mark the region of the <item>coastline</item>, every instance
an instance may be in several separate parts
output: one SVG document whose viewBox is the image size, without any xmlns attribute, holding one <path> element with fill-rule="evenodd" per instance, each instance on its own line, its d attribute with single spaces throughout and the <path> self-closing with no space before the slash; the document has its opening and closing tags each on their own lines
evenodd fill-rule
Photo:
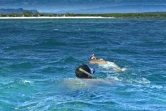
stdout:
<svg viewBox="0 0 166 111">
<path fill-rule="evenodd" d="M 44 16 L 46 17 L 0 17 L 0 19 L 90 19 L 95 18 L 93 19 L 102 18 L 116 18 L 114 17 L 108 17 L 94 16 L 95 17 L 89 16 L 79 16 L 73 17 L 75 16 L 60 17 L 50 17 Z"/>
</svg>

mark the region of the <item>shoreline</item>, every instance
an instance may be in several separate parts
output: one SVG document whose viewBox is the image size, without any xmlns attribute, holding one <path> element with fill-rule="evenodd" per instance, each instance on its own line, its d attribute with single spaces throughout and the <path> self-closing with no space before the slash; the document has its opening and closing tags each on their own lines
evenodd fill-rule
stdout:
<svg viewBox="0 0 166 111">
<path fill-rule="evenodd" d="M 0 19 L 88 19 L 95 18 L 93 19 L 102 18 L 116 18 L 114 17 L 107 17 L 95 16 L 97 17 L 93 16 L 95 17 L 89 16 L 81 16 L 71 17 L 73 16 L 69 17 L 50 17 L 44 16 L 46 17 L 0 17 Z"/>
</svg>

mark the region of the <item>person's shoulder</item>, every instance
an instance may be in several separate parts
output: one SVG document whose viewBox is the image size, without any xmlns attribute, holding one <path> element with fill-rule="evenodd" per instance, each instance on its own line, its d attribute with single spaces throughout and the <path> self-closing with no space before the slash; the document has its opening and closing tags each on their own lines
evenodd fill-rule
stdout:
<svg viewBox="0 0 166 111">
<path fill-rule="evenodd" d="M 90 61 L 89 59 L 89 63 L 93 63 L 91 64 L 96 63 L 96 60 L 95 59 L 91 59 Z"/>
</svg>

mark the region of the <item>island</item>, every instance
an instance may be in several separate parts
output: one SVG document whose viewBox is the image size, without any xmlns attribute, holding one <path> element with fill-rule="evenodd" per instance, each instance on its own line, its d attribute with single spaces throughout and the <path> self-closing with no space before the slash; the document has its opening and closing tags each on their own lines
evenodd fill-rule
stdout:
<svg viewBox="0 0 166 111">
<path fill-rule="evenodd" d="M 54 13 L 45 13 L 39 12 L 36 10 L 25 10 L 21 8 L 17 9 L 0 9 L 0 18 L 25 18 L 23 17 L 29 18 L 27 17 L 32 18 L 166 18 L 166 12 L 154 12 L 138 13 L 109 13 L 93 14 L 86 14 L 70 13 L 59 13 L 61 14 Z"/>
</svg>

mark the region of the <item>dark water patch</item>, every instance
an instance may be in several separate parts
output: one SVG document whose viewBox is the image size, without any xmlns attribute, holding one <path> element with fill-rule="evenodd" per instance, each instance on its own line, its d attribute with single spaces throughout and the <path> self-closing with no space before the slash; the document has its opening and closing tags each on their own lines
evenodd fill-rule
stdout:
<svg viewBox="0 0 166 111">
<path fill-rule="evenodd" d="M 15 110 L 15 105 L 13 105 L 13 103 L 8 102 L 10 101 L 4 101 L 2 100 L 0 101 L 1 105 L 0 110 L 4 111 L 9 110 Z"/>
<path fill-rule="evenodd" d="M 6 33 L 2 33 L 4 34 L 0 36 L 6 37 L 5 36 L 5 35 L 14 34 L 14 35 L 19 34 L 22 32 L 24 32 L 22 31 L 26 29 L 22 28 L 16 27 L 11 27 L 11 25 L 9 29 L 9 27 L 1 28 L 1 31 L 8 32 Z"/>
<path fill-rule="evenodd" d="M 21 73 L 23 70 L 23 72 L 26 71 L 30 71 L 34 68 L 34 64 L 30 62 L 18 62 L 14 63 L 11 63 L 11 64 L 4 67 L 2 68 L 4 69 L 7 69 L 7 71 L 5 70 L 5 73 L 3 74 L 7 74 L 10 75 L 8 74 L 14 75 L 12 74 L 16 75 L 15 74 L 17 75 L 17 73 Z"/>
<path fill-rule="evenodd" d="M 88 109 L 86 110 L 91 109 L 90 107 L 94 105 L 91 104 L 86 102 L 80 101 L 75 101 L 71 102 L 66 102 L 58 105 L 58 106 L 62 106 L 61 105 L 65 107 L 70 107 L 68 108 L 73 107 L 74 110 L 75 108 L 80 110 L 85 107 L 89 107 L 85 109 Z"/>
<path fill-rule="evenodd" d="M 4 48 L 5 51 L 9 51 L 14 50 L 14 51 L 18 50 L 22 50 L 31 49 L 33 48 L 33 45 L 19 45 L 15 46 L 11 46 Z"/>
<path fill-rule="evenodd" d="M 166 41 L 161 40 L 157 40 L 153 39 L 154 40 L 145 40 L 141 42 L 138 44 L 139 43 L 135 44 L 133 44 L 141 47 L 147 47 L 151 46 L 153 49 L 153 47 L 156 48 L 160 48 L 165 47 L 166 43 L 165 45 Z"/>
<path fill-rule="evenodd" d="M 161 73 L 155 74 L 155 72 L 152 72 L 152 75 L 149 75 L 148 78 L 150 80 L 157 84 L 165 84 L 166 82 L 163 81 L 166 79 L 166 77 L 164 75 L 164 73 Z"/>
<path fill-rule="evenodd" d="M 24 82 L 22 81 L 17 80 L 13 81 L 13 83 L 3 85 L 3 89 L 0 91 L 5 92 L 4 96 L 6 97 L 2 99 L 1 97 L 1 103 L 2 101 L 1 106 L 2 106 L 7 109 L 16 110 L 18 105 L 23 103 L 28 99 L 29 101 L 32 92 L 34 92 L 34 90 L 29 83 Z"/>
<path fill-rule="evenodd" d="M 130 55 L 134 54 L 138 54 L 140 53 L 134 50 L 126 49 L 117 48 L 119 49 L 114 49 L 110 50 L 112 51 L 119 54 L 125 54 Z"/>
<path fill-rule="evenodd" d="M 58 78 L 58 73 L 60 73 L 60 74 L 65 72 L 66 68 L 67 67 L 62 66 L 64 67 L 61 67 L 56 65 L 54 66 L 42 66 L 42 67 L 35 70 L 36 73 L 41 73 L 43 75 L 51 75 L 49 76 L 53 75 L 57 75 Z"/>
<path fill-rule="evenodd" d="M 10 68 L 7 68 L 3 66 L 4 67 L 0 67 L 0 76 L 2 77 L 6 77 L 4 76 L 8 77 L 8 75 L 10 75 L 12 71 Z"/>
<path fill-rule="evenodd" d="M 104 101 L 95 102 L 95 104 L 107 106 L 108 104 L 109 106 L 112 105 L 113 106 L 119 104 L 113 101 L 102 100 Z"/>
<path fill-rule="evenodd" d="M 58 69 L 54 67 L 44 67 L 46 68 L 39 69 L 42 74 L 47 73 L 47 74 L 50 73 L 56 73 L 57 71 L 58 70 L 63 71 L 65 69 L 62 68 Z"/>
<path fill-rule="evenodd" d="M 27 74 L 28 77 L 27 78 L 35 81 L 35 82 L 39 80 L 45 80 L 47 77 L 47 75 L 45 75 L 39 72 L 39 74 L 35 69 L 35 72 L 34 70 L 32 74 L 31 72 L 28 76 Z"/>
<path fill-rule="evenodd" d="M 36 45 L 40 47 L 44 46 L 48 47 L 47 46 L 49 47 L 50 46 L 55 46 L 53 47 L 60 46 L 66 46 L 66 43 L 58 41 L 54 39 L 47 39 L 38 44 Z"/>
<path fill-rule="evenodd" d="M 65 57 L 64 61 L 61 62 L 64 63 L 62 62 L 66 63 L 77 62 L 78 60 L 74 57 L 70 56 L 66 56 L 68 57 Z"/>
</svg>

